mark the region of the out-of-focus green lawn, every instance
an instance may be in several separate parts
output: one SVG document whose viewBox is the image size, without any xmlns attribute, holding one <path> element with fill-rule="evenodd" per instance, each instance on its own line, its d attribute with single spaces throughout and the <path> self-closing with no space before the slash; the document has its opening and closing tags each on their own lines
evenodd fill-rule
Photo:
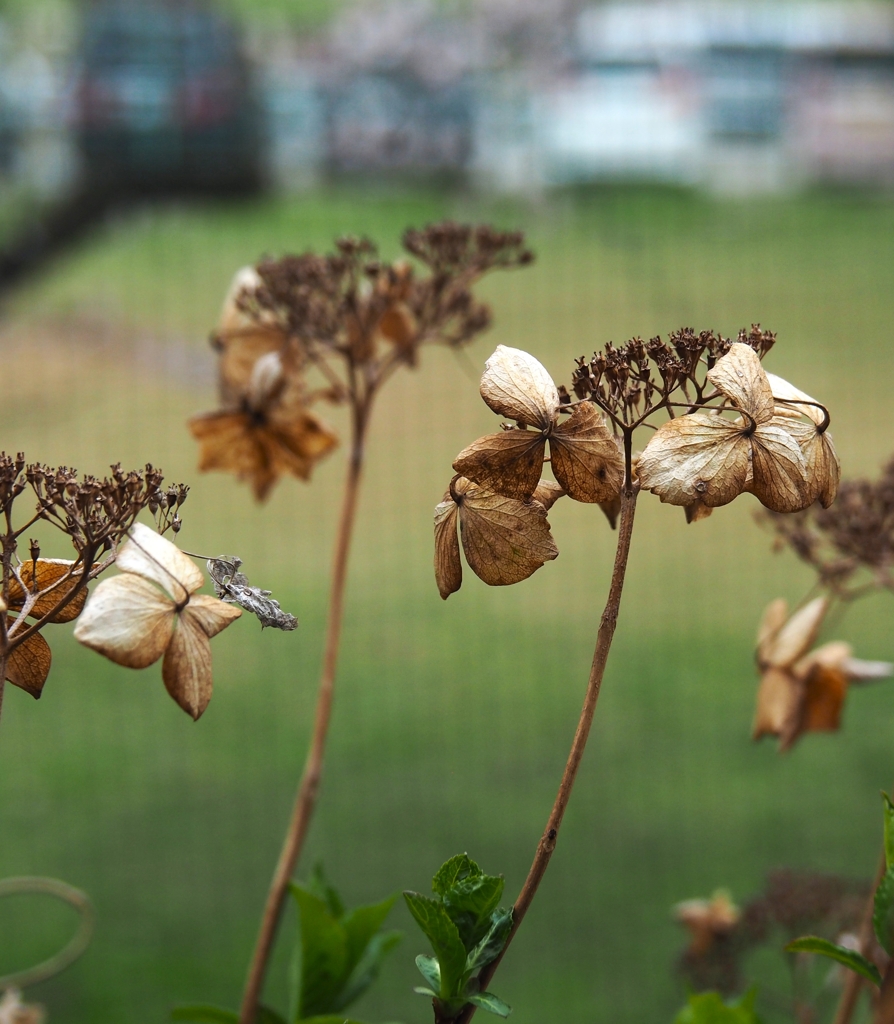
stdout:
<svg viewBox="0 0 894 1024">
<path fill-rule="evenodd" d="M 395 380 L 378 412 L 354 554 L 342 665 L 325 782 L 304 868 L 319 857 L 352 902 L 408 887 L 422 888 L 443 858 L 465 849 L 518 890 L 545 821 L 578 713 L 611 561 L 613 537 L 597 509 L 561 502 L 550 515 L 561 556 L 519 587 L 489 590 L 469 573 L 461 591 L 443 605 L 431 579 L 431 515 L 459 448 L 497 424 L 476 393 L 479 367 L 499 341 L 529 349 L 566 382 L 576 357 L 607 341 L 689 325 L 731 332 L 755 319 L 780 333 L 767 366 L 828 403 L 846 475 L 874 471 L 892 446 L 894 205 L 840 194 L 735 205 L 669 192 L 611 190 L 551 196 L 535 206 L 489 205 L 465 196 L 418 192 L 340 190 L 249 205 L 150 209 L 110 224 L 17 297 L 0 330 L 5 383 L 0 447 L 87 470 L 151 460 L 193 486 L 180 539 L 189 551 L 240 553 L 250 574 L 302 619 L 296 634 L 272 634 L 242 620 L 214 641 L 215 697 L 203 720 L 194 725 L 166 697 L 157 667 L 134 674 L 76 646 L 65 626 L 47 628 L 56 663 L 40 704 L 12 687 L 0 731 L 0 874 L 55 874 L 92 892 L 100 913 L 95 943 L 77 967 L 32 992 L 65 1024 L 161 1022 L 172 1003 L 198 999 L 235 1005 L 308 736 L 322 636 L 329 555 L 343 462 L 337 453 L 307 486 L 289 481 L 260 509 L 229 477 L 199 476 L 184 419 L 213 403 L 213 363 L 204 342 L 233 269 L 262 255 L 321 246 L 339 232 L 369 233 L 393 256 L 401 228 L 446 215 L 525 226 L 538 253 L 536 266 L 488 281 L 496 326 L 461 359 L 439 349 L 425 353 L 420 370 Z M 868 876 L 878 855 L 878 792 L 893 776 L 891 689 L 883 685 L 853 694 L 841 736 L 810 736 L 786 759 L 748 740 L 755 686 L 750 650 L 759 611 L 775 595 L 798 600 L 810 579 L 789 555 L 773 556 L 747 496 L 695 527 L 648 495 L 642 499 L 624 608 L 592 739 L 550 873 L 493 987 L 513 1006 L 517 1024 L 668 1021 L 683 995 L 671 965 L 683 939 L 668 915 L 672 902 L 726 885 L 740 898 L 758 889 L 768 868 L 785 865 Z M 370 1020 L 427 1021 L 430 1008 L 410 991 L 424 943 L 401 908 L 393 918 L 408 934 L 359 1014 Z M 19 900 L 0 906 L 0 973 L 52 950 L 71 922 Z M 865 658 L 892 657 L 889 602 L 873 598 L 837 627 Z M 285 969 L 280 958 L 271 977 L 271 1002 L 281 998 Z"/>
</svg>

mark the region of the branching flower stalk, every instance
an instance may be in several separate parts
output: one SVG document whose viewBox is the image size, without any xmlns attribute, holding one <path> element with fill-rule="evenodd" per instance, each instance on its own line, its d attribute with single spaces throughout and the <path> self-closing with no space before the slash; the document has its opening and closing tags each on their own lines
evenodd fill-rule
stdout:
<svg viewBox="0 0 894 1024">
<path fill-rule="evenodd" d="M 456 474 L 435 514 L 435 575 L 443 599 L 461 588 L 462 572 L 457 524 L 468 564 L 486 584 L 505 585 L 521 581 L 558 554 L 545 515 L 560 496 L 599 505 L 618 532 L 613 572 L 598 631 L 584 702 L 558 792 L 526 880 L 513 908 L 513 924 L 500 954 L 483 967 L 468 991 L 480 1005 L 486 988 L 533 901 L 551 859 L 589 735 L 618 618 L 639 492 L 648 489 L 667 502 L 685 507 L 687 522 L 698 521 L 747 490 L 778 514 L 833 502 L 840 477 L 838 461 L 828 433 L 829 411 L 785 381 L 765 373 L 760 363 L 776 339 L 755 325 L 733 342 L 711 332 L 676 331 L 667 341 L 634 339 L 622 348 L 609 344 L 589 361 L 579 360 L 571 382 L 574 395 L 556 386 L 545 368 L 528 353 L 500 346 L 486 364 L 480 392 L 489 408 L 506 418 L 502 432 L 480 438 L 458 455 L 453 465 Z M 470 1001 L 457 1013 L 436 996 L 433 1000 L 436 1024 L 468 1024 L 478 1007 Z M 634 432 L 647 425 L 656 430 L 641 454 L 634 454 Z M 540 479 L 546 461 L 556 480 Z M 659 412 L 669 417 L 660 427 L 650 422 Z"/>
<path fill-rule="evenodd" d="M 347 406 L 350 418 L 350 446 L 333 562 L 326 634 L 311 741 L 288 829 L 270 887 L 239 1013 L 242 1024 L 254 1023 L 291 876 L 303 847 L 317 799 L 332 711 L 350 550 L 360 491 L 370 419 L 380 390 L 400 367 L 415 367 L 421 346 L 433 342 L 459 349 L 490 324 L 490 309 L 473 297 L 472 288 L 488 270 L 524 266 L 533 259 L 520 234 L 447 222 L 404 233 L 404 249 L 423 267 L 421 274 L 409 261 L 383 262 L 369 240 L 340 239 L 331 255 L 308 254 L 266 261 L 237 273 L 212 342 L 219 354 L 220 410 L 193 418 L 189 427 L 201 446 L 200 469 L 229 471 L 250 482 L 258 500 L 264 500 L 284 473 L 308 480 L 316 462 L 336 447 L 337 436 L 311 409 L 319 403 Z"/>
</svg>

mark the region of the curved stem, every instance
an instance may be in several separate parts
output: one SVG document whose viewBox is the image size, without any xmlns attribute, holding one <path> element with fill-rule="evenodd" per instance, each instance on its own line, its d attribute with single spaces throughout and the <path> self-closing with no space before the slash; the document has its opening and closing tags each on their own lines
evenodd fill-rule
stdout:
<svg viewBox="0 0 894 1024">
<path fill-rule="evenodd" d="M 292 815 L 268 895 L 243 997 L 239 1024 L 254 1024 L 264 980 L 288 890 L 288 885 L 305 840 L 318 795 L 326 742 L 331 716 L 343 614 L 343 608 L 348 559 L 361 479 L 368 408 L 354 409 L 353 438 L 335 547 L 326 637 L 312 737 L 307 759 L 294 804 Z"/>
<path fill-rule="evenodd" d="M 863 980 L 856 972 L 848 971 L 837 1006 L 833 1024 L 849 1024 L 856 1008 L 858 999 L 863 987 Z M 876 874 L 861 921 L 858 935 L 859 951 L 865 954 L 872 939 L 873 927 L 873 916 L 875 892 L 886 870 L 886 856 L 883 850 Z"/>
<path fill-rule="evenodd" d="M 482 990 L 486 989 L 528 911 L 546 871 L 555 848 L 559 832 L 588 739 L 617 622 L 630 548 L 638 489 L 638 484 L 623 492 L 615 562 L 607 599 L 600 623 L 584 703 L 556 798 L 526 880 L 513 908 L 513 924 L 505 946 L 499 957 L 481 971 L 478 979 Z M 475 1007 L 468 1003 L 457 1018 L 457 1024 L 468 1024 L 475 1012 Z"/>
</svg>

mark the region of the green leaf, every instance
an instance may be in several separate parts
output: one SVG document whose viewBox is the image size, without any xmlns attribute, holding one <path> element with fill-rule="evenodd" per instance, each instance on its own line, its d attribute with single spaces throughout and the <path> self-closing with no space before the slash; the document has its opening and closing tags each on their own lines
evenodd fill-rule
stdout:
<svg viewBox="0 0 894 1024">
<path fill-rule="evenodd" d="M 807 936 L 793 941 L 784 948 L 788 952 L 801 952 L 814 953 L 828 957 L 857 973 L 877 986 L 881 986 L 882 979 L 877 967 L 858 952 L 838 945 L 821 938 L 813 936 Z"/>
<path fill-rule="evenodd" d="M 416 986 L 412 989 L 414 993 L 426 996 L 433 998 L 438 998 L 437 993 L 431 989 L 426 987 L 420 986 Z"/>
<path fill-rule="evenodd" d="M 323 900 L 332 916 L 338 919 L 344 916 L 345 908 L 337 891 L 329 882 L 325 875 L 322 863 L 318 861 L 314 868 L 310 879 L 305 888 L 315 896 Z"/>
<path fill-rule="evenodd" d="M 491 876 L 483 874 L 457 881 L 442 897 L 449 916 L 457 926 L 462 940 L 467 950 L 477 945 L 491 928 L 491 916 L 498 906 L 504 890 L 504 879 L 500 876 Z"/>
<path fill-rule="evenodd" d="M 512 909 L 505 911 L 496 911 L 492 916 L 490 928 L 478 944 L 468 954 L 466 968 L 467 973 L 481 968 L 492 962 L 502 951 L 506 944 L 512 925 Z"/>
<path fill-rule="evenodd" d="M 454 886 L 460 881 L 479 876 L 483 874 L 480 868 L 467 854 L 463 853 L 452 857 L 439 868 L 432 881 L 432 890 L 442 897 Z"/>
<path fill-rule="evenodd" d="M 358 907 L 342 918 L 341 923 L 347 936 L 347 972 L 351 974 L 360 962 L 370 942 L 379 931 L 397 899 L 397 893 L 378 903 Z"/>
<path fill-rule="evenodd" d="M 344 928 L 332 914 L 326 901 L 294 882 L 289 885 L 299 909 L 302 953 L 299 1019 L 332 1012 L 334 1001 L 347 982 L 347 936 Z"/>
<path fill-rule="evenodd" d="M 435 958 L 419 954 L 414 960 L 420 972 L 436 993 L 440 989 L 441 983 L 440 970 L 438 962 Z"/>
<path fill-rule="evenodd" d="M 883 949 L 890 954 L 894 945 L 894 893 L 894 868 L 889 868 L 881 880 L 876 891 L 874 901 L 873 924 L 876 936 Z"/>
<path fill-rule="evenodd" d="M 884 843 L 886 862 L 886 869 L 891 869 L 894 864 L 894 804 L 888 794 L 882 793 L 884 804 Z"/>
<path fill-rule="evenodd" d="M 511 1012 L 511 1008 L 491 992 L 481 992 L 474 995 L 469 996 L 467 1001 L 479 1008 L 497 1015 L 504 1018 L 509 1016 Z"/>
<path fill-rule="evenodd" d="M 363 955 L 335 1000 L 334 1009 L 339 1010 L 347 1007 L 364 993 L 378 976 L 385 958 L 400 942 L 403 936 L 399 931 L 378 932 L 368 944 Z"/>
<path fill-rule="evenodd" d="M 411 913 L 430 942 L 439 962 L 441 981 L 439 997 L 446 1000 L 456 997 L 461 991 L 463 985 L 467 954 L 455 924 L 451 920 L 441 901 L 412 892 L 404 892 L 404 898 Z"/>
<path fill-rule="evenodd" d="M 295 1024 L 362 1024 L 362 1022 L 346 1018 L 342 1015 L 336 1014 L 327 1014 L 329 1015 L 316 1016 L 301 1019 Z"/>
<path fill-rule="evenodd" d="M 682 1009 L 675 1018 L 674 1024 L 761 1024 L 754 1011 L 755 991 L 748 992 L 740 1001 L 725 1003 L 719 993 L 711 991 L 690 995 L 687 1006 Z"/>
<path fill-rule="evenodd" d="M 187 1005 L 174 1008 L 171 1012 L 171 1020 L 176 1021 L 193 1022 L 193 1024 L 238 1024 L 239 1020 L 238 1013 L 210 1005 Z"/>
</svg>

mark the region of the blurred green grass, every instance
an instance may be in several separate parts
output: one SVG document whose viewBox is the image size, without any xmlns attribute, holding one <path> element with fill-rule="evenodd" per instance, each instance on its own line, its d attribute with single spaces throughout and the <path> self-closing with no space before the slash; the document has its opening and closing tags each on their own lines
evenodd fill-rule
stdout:
<svg viewBox="0 0 894 1024">
<path fill-rule="evenodd" d="M 196 726 L 166 698 L 157 667 L 131 674 L 76 646 L 66 626 L 46 631 L 57 661 L 40 704 L 13 689 L 0 728 L 0 874 L 53 873 L 92 892 L 101 915 L 94 945 L 76 968 L 33 991 L 57 1021 L 162 1022 L 172 1003 L 200 999 L 235 1005 L 308 736 L 324 620 L 328 565 L 342 465 L 338 452 L 308 486 L 286 481 L 262 509 L 226 476 L 198 476 L 185 417 L 213 404 L 213 363 L 204 342 L 233 269 L 260 256 L 320 246 L 341 232 L 369 233 L 393 256 L 402 227 L 449 215 L 525 227 L 539 256 L 534 267 L 486 282 L 496 325 L 464 358 L 428 351 L 419 370 L 396 379 L 378 411 L 352 566 L 342 666 L 323 797 L 303 866 L 319 857 L 352 902 L 406 887 L 423 888 L 440 861 L 463 848 L 506 879 L 510 895 L 520 886 L 554 794 L 579 708 L 611 560 L 613 538 L 597 509 L 561 503 L 550 516 L 561 556 L 517 588 L 487 589 L 471 575 L 446 605 L 439 600 L 431 574 L 431 510 L 449 478 L 453 454 L 496 422 L 477 396 L 478 368 L 497 342 L 529 348 L 566 382 L 576 357 L 605 342 L 689 325 L 733 332 L 754 319 L 780 333 L 768 366 L 829 403 L 845 474 L 873 472 L 891 448 L 893 205 L 881 198 L 837 193 L 733 205 L 671 191 L 610 189 L 552 195 L 538 204 L 489 203 L 464 194 L 343 188 L 243 205 L 169 206 L 114 220 L 17 296 L 0 328 L 7 382 L 0 447 L 91 471 L 150 460 L 193 485 L 181 540 L 189 550 L 240 553 L 250 573 L 302 619 L 297 633 L 270 635 L 243 620 L 214 641 L 215 698 Z M 739 898 L 757 890 L 767 869 L 782 865 L 868 875 L 878 854 L 878 790 L 891 781 L 890 689 L 881 686 L 853 694 L 842 736 L 810 736 L 789 758 L 748 740 L 754 692 L 751 644 L 760 609 L 775 595 L 797 600 L 810 580 L 789 555 L 772 556 L 748 496 L 691 528 L 678 511 L 643 498 L 621 620 L 591 743 L 550 874 L 494 985 L 521 1023 L 666 1020 L 683 998 L 671 964 L 683 941 L 667 910 L 674 901 L 728 885 Z M 394 915 L 408 937 L 358 1013 L 368 1020 L 426 1021 L 431 1011 L 410 991 L 423 942 L 402 909 Z M 0 908 L 0 971 L 47 952 L 64 936 L 67 920 L 19 906 Z M 866 657 L 890 657 L 890 605 L 873 598 L 837 629 Z M 271 1001 L 283 993 L 283 958 L 271 973 Z"/>
</svg>

